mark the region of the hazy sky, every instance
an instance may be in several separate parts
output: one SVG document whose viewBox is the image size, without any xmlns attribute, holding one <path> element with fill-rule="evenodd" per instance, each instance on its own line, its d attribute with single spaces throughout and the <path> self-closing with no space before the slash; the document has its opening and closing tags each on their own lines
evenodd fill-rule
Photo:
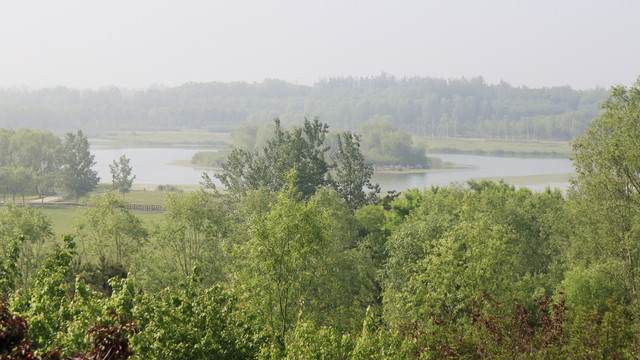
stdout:
<svg viewBox="0 0 640 360">
<path fill-rule="evenodd" d="M 640 74 L 640 1 L 544 0 L 455 1 L 351 0 L 291 1 L 269 0 L 250 1 L 236 0 L 181 0 L 177 1 L 147 0 L 0 0 L 0 87 L 25 86 L 31 88 L 59 85 L 98 88 L 106 86 L 145 88 L 155 84 L 173 86 L 187 82 L 230 81 L 260 82 L 267 77 L 310 85 L 319 79 L 340 76 L 375 76 L 383 72 L 397 76 L 421 76 L 452 78 L 482 76 L 490 83 L 505 81 L 513 85 L 535 87 L 565 85 L 580 89 L 633 83 Z"/>
</svg>

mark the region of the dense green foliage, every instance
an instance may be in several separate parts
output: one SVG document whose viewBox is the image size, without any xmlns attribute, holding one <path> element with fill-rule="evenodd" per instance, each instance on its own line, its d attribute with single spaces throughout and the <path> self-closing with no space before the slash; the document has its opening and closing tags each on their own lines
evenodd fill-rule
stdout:
<svg viewBox="0 0 640 360">
<path fill-rule="evenodd" d="M 8 300 L 0 312 L 0 336 L 10 328 L 20 330 L 41 354 L 55 347 L 64 357 L 89 351 L 97 343 L 85 335 L 99 323 L 102 348 L 108 339 L 127 345 L 125 355 L 135 359 L 220 358 L 243 359 L 634 359 L 640 350 L 638 280 L 638 251 L 640 128 L 640 81 L 633 88 L 616 88 L 589 130 L 573 143 L 577 177 L 569 194 L 549 189 L 539 193 L 489 181 L 389 194 L 373 203 L 355 205 L 332 186 L 317 186 L 305 194 L 299 180 L 305 170 L 285 161 L 272 161 L 279 186 L 245 186 L 242 192 L 219 193 L 202 189 L 169 195 L 166 214 L 147 224 L 119 207 L 114 193 L 94 199 L 95 207 L 83 210 L 74 237 L 64 236 L 60 244 L 46 235 L 50 226 L 38 210 L 10 206 L 3 208 L 2 256 L 0 260 L 0 285 Z M 30 281 L 23 280 L 22 256 L 40 267 Z M 22 251 L 32 242 L 50 243 L 48 254 Z M 88 278 L 101 278 L 119 272 L 106 287 Z M 298 139 L 293 132 L 281 131 L 283 140 Z M 1 355 L 13 351 L 14 341 L 8 346 L 0 345 Z M 131 270 L 125 275 L 121 270 L 123 265 Z"/>
<path fill-rule="evenodd" d="M 568 140 L 582 133 L 589 123 L 599 112 L 599 105 L 607 96 L 605 89 L 575 90 L 568 87 L 541 88 L 513 87 L 506 83 L 488 84 L 480 77 L 471 79 L 397 78 L 383 74 L 372 78 L 333 78 L 320 81 L 311 86 L 298 85 L 270 79 L 260 83 L 189 83 L 176 87 L 130 91 L 114 88 L 95 90 L 82 90 L 60 87 L 35 90 L 0 89 L 1 127 L 12 127 L 17 125 L 68 131 L 80 127 L 93 133 L 121 128 L 128 129 L 184 127 L 207 128 L 217 131 L 231 131 L 241 122 L 266 123 L 275 117 L 280 117 L 285 123 L 296 122 L 305 116 L 318 116 L 334 128 L 353 129 L 375 116 L 388 117 L 395 126 L 416 135 L 538 140 L 543 139 L 557 139 Z"/>
<path fill-rule="evenodd" d="M 28 286 L 33 275 L 40 266 L 40 262 L 44 256 L 45 247 L 45 243 L 50 243 L 53 237 L 52 225 L 51 220 L 46 217 L 42 212 L 35 208 L 29 207 L 19 207 L 12 202 L 0 208 L 0 252 L 6 260 L 11 258 L 14 251 L 17 251 L 18 255 L 14 263 L 18 271 L 18 276 L 13 279 L 17 283 L 13 285 Z"/>
<path fill-rule="evenodd" d="M 111 192 L 99 195 L 94 195 L 90 201 L 90 206 L 82 208 L 75 224 L 76 232 L 88 240 L 85 254 L 97 258 L 103 257 L 110 261 L 122 264 L 127 264 L 135 263 L 139 258 L 140 247 L 147 239 L 147 232 L 140 219 L 124 208 L 124 202 L 119 199 Z"/>
<path fill-rule="evenodd" d="M 629 308 L 636 316 L 640 315 L 640 295 L 637 290 L 640 285 L 640 269 L 637 265 L 640 261 L 640 243 L 638 239 L 640 232 L 640 145 L 640 78 L 633 88 L 614 87 L 610 98 L 603 105 L 605 112 L 595 120 L 591 128 L 573 143 L 574 151 L 574 160 L 577 176 L 573 189 L 574 207 L 575 216 L 580 225 L 580 235 L 571 245 L 571 256 L 589 276 L 588 280 L 597 283 L 604 281 L 611 284 L 600 289 L 609 291 L 608 295 L 617 294 L 624 297 L 630 304 Z M 598 305 L 603 306 L 605 298 L 595 299 Z"/>
<path fill-rule="evenodd" d="M 361 124 L 358 130 L 362 138 L 362 150 L 363 154 L 367 160 L 379 166 L 395 166 L 416 168 L 420 168 L 424 169 L 429 168 L 429 162 L 425 154 L 427 148 L 419 146 L 413 146 L 413 141 L 410 133 L 405 130 L 399 130 L 391 123 L 388 118 L 375 118 L 370 121 Z"/>
<path fill-rule="evenodd" d="M 85 194 L 94 189 L 100 179 L 97 174 L 91 167 L 96 164 L 94 160 L 95 156 L 90 153 L 88 139 L 80 130 L 76 133 L 68 132 L 65 137 L 59 152 L 60 161 L 61 167 L 59 171 L 60 175 L 60 183 L 66 190 L 75 195 L 77 203 L 80 196 Z"/>
<path fill-rule="evenodd" d="M 80 130 L 76 133 L 67 132 L 64 142 L 50 131 L 21 128 L 17 131 L 0 128 L 0 194 L 4 194 L 3 201 L 9 193 L 15 203 L 15 195 L 21 195 L 23 204 L 25 203 L 25 195 L 37 195 L 41 198 L 57 189 L 64 189 L 73 194 L 76 198 L 94 189 L 99 180 L 96 171 L 92 170 L 94 163 L 94 156 L 90 153 L 88 140 Z"/>
<path fill-rule="evenodd" d="M 15 195 L 20 195 L 24 198 L 25 194 L 36 194 L 41 196 L 51 191 L 54 187 L 60 164 L 59 150 L 61 146 L 61 140 L 49 131 L 41 130 L 33 130 L 26 128 L 22 128 L 17 131 L 6 129 L 0 129 L 0 193 L 4 194 L 5 200 L 7 193 L 11 195 L 15 202 Z"/>
<path fill-rule="evenodd" d="M 374 200 L 380 189 L 370 181 L 373 171 L 372 165 L 367 163 L 360 152 L 359 137 L 347 132 L 337 136 L 337 149 L 331 154 L 332 162 L 328 158 L 331 147 L 325 144 L 329 126 L 321 122 L 316 118 L 312 121 L 306 119 L 301 127 L 290 130 L 282 130 L 279 119 L 275 118 L 273 138 L 269 139 L 261 151 L 250 151 L 236 146 L 222 165 L 222 171 L 214 175 L 231 195 L 237 199 L 246 195 L 248 191 L 261 189 L 272 192 L 280 191 L 288 181 L 287 173 L 295 169 L 296 188 L 300 190 L 304 198 L 308 198 L 320 188 L 331 187 L 337 190 L 354 210 L 359 206 Z M 205 173 L 205 183 L 210 187 L 215 187 Z"/>
</svg>

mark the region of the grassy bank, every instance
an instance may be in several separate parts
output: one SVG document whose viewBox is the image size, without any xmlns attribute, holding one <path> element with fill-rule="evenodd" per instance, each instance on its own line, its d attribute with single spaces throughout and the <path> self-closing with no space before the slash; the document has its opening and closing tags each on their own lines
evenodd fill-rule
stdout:
<svg viewBox="0 0 640 360">
<path fill-rule="evenodd" d="M 512 185 L 520 186 L 533 185 L 539 185 L 568 182 L 576 174 L 569 173 L 564 174 L 545 174 L 524 176 L 498 177 L 488 177 L 475 180 L 487 180 L 491 181 L 498 182 L 502 180 L 506 183 Z"/>
<path fill-rule="evenodd" d="M 485 155 L 508 156 L 545 157 L 568 157 L 571 153 L 571 148 L 567 142 L 525 142 L 472 139 L 432 138 L 417 137 L 413 139 L 417 143 L 426 143 L 427 147 L 429 153 L 459 153 Z"/>
<path fill-rule="evenodd" d="M 220 132 L 210 132 L 205 129 L 183 129 L 172 131 L 134 131 L 118 132 L 98 134 L 90 139 L 92 146 L 116 147 L 172 147 L 223 146 L 231 142 L 231 134 Z"/>
</svg>

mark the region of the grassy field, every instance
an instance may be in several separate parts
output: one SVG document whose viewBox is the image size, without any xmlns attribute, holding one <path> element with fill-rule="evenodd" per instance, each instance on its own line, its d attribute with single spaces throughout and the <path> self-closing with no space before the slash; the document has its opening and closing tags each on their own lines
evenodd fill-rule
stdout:
<svg viewBox="0 0 640 360">
<path fill-rule="evenodd" d="M 147 146 L 160 147 L 204 146 L 223 146 L 231 142 L 231 134 L 219 132 L 210 132 L 204 129 L 185 129 L 173 131 L 133 131 L 119 132 L 100 134 L 90 139 L 90 143 L 94 146 L 119 147 L 143 147 Z"/>
<path fill-rule="evenodd" d="M 149 205 L 164 205 L 167 197 L 167 193 L 163 191 L 139 190 L 133 190 L 125 195 L 125 201 L 130 204 Z"/>
<path fill-rule="evenodd" d="M 73 222 L 77 215 L 77 211 L 78 207 L 74 206 L 54 205 L 48 205 L 46 206 L 42 206 L 40 207 L 45 215 L 47 215 L 51 220 L 53 225 L 53 229 L 55 233 L 57 238 L 64 234 L 68 234 L 73 232 Z"/>
<path fill-rule="evenodd" d="M 73 225 L 74 221 L 78 215 L 78 211 L 83 208 L 80 206 L 64 205 L 45 205 L 40 207 L 47 216 L 51 218 L 55 232 L 57 237 L 73 232 Z M 145 190 L 133 190 L 126 194 L 124 199 L 127 204 L 148 205 L 164 205 L 167 198 L 167 192 L 163 191 Z M 80 203 L 88 202 L 93 194 L 100 193 L 110 189 L 110 184 L 100 184 L 94 192 L 80 198 Z M 156 212 L 134 211 L 133 213 L 144 220 L 149 220 L 157 218 L 161 213 Z M 61 201 L 75 202 L 75 198 L 63 198 Z"/>
<path fill-rule="evenodd" d="M 41 207 L 45 215 L 51 218 L 54 232 L 58 238 L 62 235 L 72 233 L 73 231 L 73 225 L 81 207 L 73 206 L 51 205 Z M 134 211 L 133 213 L 144 221 L 150 221 L 159 217 L 163 213 L 155 212 L 148 212 Z"/>
<path fill-rule="evenodd" d="M 164 191 L 160 191 L 145 189 L 144 186 L 138 186 L 138 189 L 134 183 L 133 190 L 125 194 L 124 200 L 127 204 L 150 205 L 162 205 L 166 202 L 167 193 Z M 79 198 L 79 203 L 88 203 L 92 195 L 102 193 L 112 189 L 112 184 L 100 183 L 93 192 L 90 193 Z M 176 185 L 175 188 L 179 191 L 190 191 L 198 188 L 198 185 Z M 58 200 L 62 202 L 76 202 L 75 196 L 71 195 L 68 195 Z M 117 197 L 122 197 L 119 193 Z"/>
<path fill-rule="evenodd" d="M 73 224 L 82 207 L 65 205 L 46 205 L 40 207 L 45 215 L 47 215 L 52 221 L 54 233 L 55 233 L 57 238 L 65 234 L 73 233 Z M 155 212 L 134 211 L 133 213 L 144 221 L 150 221 L 159 217 L 163 213 Z"/>
<path fill-rule="evenodd" d="M 479 154 L 513 156 L 530 156 L 553 157 L 568 157 L 571 153 L 571 149 L 568 143 L 564 142 L 526 142 L 506 141 L 467 139 L 452 139 L 415 137 L 414 140 L 417 144 L 426 144 L 429 153 L 456 153 Z"/>
</svg>

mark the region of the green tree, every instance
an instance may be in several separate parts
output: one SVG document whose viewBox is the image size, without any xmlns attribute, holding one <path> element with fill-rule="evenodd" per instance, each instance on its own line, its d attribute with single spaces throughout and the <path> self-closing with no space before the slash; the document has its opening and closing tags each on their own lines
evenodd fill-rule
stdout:
<svg viewBox="0 0 640 360">
<path fill-rule="evenodd" d="M 11 249 L 10 244 L 20 237 L 21 241 L 17 243 L 19 254 L 17 264 L 20 276 L 17 280 L 17 284 L 23 286 L 28 286 L 33 275 L 42 261 L 44 257 L 43 251 L 45 243 L 53 240 L 52 222 L 40 209 L 28 206 L 19 207 L 13 203 L 10 203 L 0 207 L 0 247 L 3 251 L 2 255 L 8 258 L 10 254 L 3 250 Z"/>
<path fill-rule="evenodd" d="M 12 191 L 14 196 L 13 199 L 15 202 L 15 193 L 21 194 L 22 198 L 22 204 L 26 205 L 25 195 L 34 187 L 34 182 L 35 174 L 33 170 L 28 168 L 22 167 L 17 167 L 12 169 L 12 176 L 10 180 L 10 183 L 12 187 Z"/>
<path fill-rule="evenodd" d="M 101 194 L 95 194 L 90 201 L 91 205 L 82 209 L 76 221 L 75 226 L 79 239 L 82 239 L 81 246 L 86 246 L 91 253 L 97 258 L 104 256 L 107 260 L 126 265 L 136 262 L 140 253 L 141 245 L 148 239 L 148 232 L 141 220 L 125 208 L 123 201 L 118 199 L 112 192 Z"/>
<path fill-rule="evenodd" d="M 362 137 L 362 152 L 367 160 L 377 165 L 404 166 L 423 168 L 428 168 L 429 164 L 425 148 L 418 146 L 413 146 L 413 142 L 410 133 L 407 131 L 396 128 L 387 117 L 374 117 L 369 121 L 361 125 L 358 129 Z"/>
<path fill-rule="evenodd" d="M 372 184 L 371 179 L 373 172 L 373 166 L 365 162 L 364 157 L 360 151 L 360 137 L 356 134 L 349 132 L 337 135 L 337 150 L 331 156 L 334 163 L 332 168 L 335 173 L 335 177 L 334 186 L 354 211 L 364 205 L 375 201 L 380 191 L 379 184 Z M 371 191 L 366 193 L 365 189 L 369 189 Z"/>
<path fill-rule="evenodd" d="M 133 183 L 136 177 L 134 174 L 132 177 L 132 169 L 130 165 L 130 159 L 123 155 L 116 161 L 115 159 L 109 166 L 112 177 L 112 185 L 113 189 L 119 191 L 124 198 L 125 194 L 130 191 Z"/>
<path fill-rule="evenodd" d="M 630 88 L 622 86 L 613 87 L 611 95 L 602 107 L 604 112 L 594 120 L 583 136 L 573 142 L 573 158 L 577 176 L 570 194 L 578 225 L 572 242 L 571 255 L 572 265 L 600 272 L 610 280 L 605 283 L 606 287 L 614 286 L 616 292 L 628 302 L 636 318 L 640 315 L 640 244 L 638 240 L 640 236 L 640 79 Z M 605 299 L 599 299 L 601 304 Z"/>
<path fill-rule="evenodd" d="M 63 236 L 61 247 L 55 246 L 45 259 L 35 278 L 34 285 L 28 289 L 14 293 L 10 300 L 10 308 L 21 315 L 28 318 L 28 340 L 32 342 L 34 348 L 45 349 L 56 348 L 60 354 L 51 358 L 67 358 L 75 354 L 83 353 L 91 347 L 90 343 L 93 338 L 86 336 L 90 329 L 100 330 L 113 329 L 108 326 L 114 323 L 114 312 L 122 320 L 131 320 L 131 316 L 135 290 L 131 279 L 119 281 L 115 279 L 111 281 L 114 291 L 110 298 L 105 298 L 87 288 L 81 278 L 74 279 L 72 272 L 72 262 L 76 253 L 74 240 L 69 236 Z M 109 358 L 103 349 L 96 349 L 96 358 Z M 102 343 L 108 347 L 111 345 Z M 122 352 L 122 348 L 116 350 Z"/>
<path fill-rule="evenodd" d="M 270 203 L 267 208 L 247 219 L 250 227 L 250 239 L 245 243 L 239 244 L 235 252 L 234 271 L 234 280 L 238 288 L 243 290 L 250 308 L 257 312 L 258 319 L 276 346 L 283 346 L 289 332 L 295 325 L 297 317 L 310 318 L 322 324 L 341 322 L 340 316 L 361 299 L 359 291 L 362 284 L 359 274 L 360 255 L 355 243 L 357 229 L 352 213 L 335 192 L 321 190 L 306 202 L 296 187 L 295 171 L 291 170 L 289 177 L 289 182 L 279 193 L 276 201 Z"/>
<path fill-rule="evenodd" d="M 263 148 L 266 144 L 274 130 L 274 124 L 269 124 L 259 125 L 259 124 L 243 122 L 236 127 L 232 135 L 233 141 L 233 145 L 248 151 L 257 151 Z"/>
<path fill-rule="evenodd" d="M 94 156 L 90 153 L 88 140 L 79 129 L 76 134 L 68 132 L 63 142 L 60 153 L 60 161 L 61 165 L 60 172 L 60 181 L 62 186 L 68 191 L 74 194 L 77 202 L 80 196 L 85 194 L 93 190 L 100 180 L 95 170 L 92 170 L 92 166 L 95 165 Z"/>
<path fill-rule="evenodd" d="M 262 150 L 253 152 L 237 147 L 230 153 L 227 159 L 222 165 L 222 173 L 213 175 L 219 179 L 229 192 L 237 198 L 244 196 L 250 190 L 264 189 L 271 192 L 279 192 L 286 183 L 286 174 L 294 168 L 297 175 L 296 186 L 306 199 L 313 195 L 319 187 L 334 187 L 350 205 L 354 209 L 366 203 L 374 201 L 380 188 L 370 182 L 373 171 L 371 165 L 366 163 L 360 151 L 360 140 L 358 136 L 348 132 L 337 136 L 338 150 L 331 155 L 332 161 L 328 162 L 326 157 L 331 147 L 327 143 L 328 125 L 322 123 L 316 118 L 312 121 L 305 119 L 303 126 L 290 131 L 281 129 L 280 120 L 276 118 L 273 136 Z M 211 181 L 205 173 L 205 182 L 211 187 Z M 334 176 L 330 175 L 333 170 Z M 366 189 L 370 190 L 367 194 Z"/>
<path fill-rule="evenodd" d="M 50 348 L 57 345 L 60 347 L 60 339 L 65 331 L 74 332 L 74 327 L 69 324 L 71 318 L 71 303 L 67 295 L 73 287 L 68 281 L 71 277 L 71 262 L 76 249 L 72 237 L 65 236 L 61 247 L 56 246 L 46 258 L 35 277 L 35 283 L 32 290 L 17 294 L 16 298 L 12 299 L 14 309 L 24 315 L 29 316 L 29 340 L 33 341 L 37 347 Z M 81 342 L 86 344 L 86 336 L 82 336 Z M 88 309 L 84 311 L 89 314 Z"/>
<path fill-rule="evenodd" d="M 169 194 L 165 206 L 167 210 L 155 234 L 162 252 L 167 260 L 163 268 L 175 270 L 174 275 L 183 278 L 190 275 L 195 265 L 198 264 L 206 279 L 211 283 L 224 279 L 223 268 L 223 258 L 221 242 L 227 235 L 229 224 L 224 204 L 219 197 L 202 189 L 182 194 Z"/>
<path fill-rule="evenodd" d="M 329 241 L 321 221 L 322 217 L 312 208 L 300 201 L 301 195 L 295 186 L 295 177 L 291 177 L 290 183 L 284 188 L 278 197 L 277 202 L 271 206 L 269 210 L 254 221 L 251 230 L 251 240 L 242 247 L 247 257 L 242 261 L 239 283 L 247 286 L 247 293 L 251 295 L 250 301 L 255 304 L 271 335 L 283 342 L 297 315 L 304 306 L 305 301 L 313 301 L 305 298 L 310 284 L 314 284 L 322 270 L 323 262 L 319 261 L 323 255 Z"/>
<path fill-rule="evenodd" d="M 555 268 L 560 255 L 558 239 L 554 235 L 558 223 L 567 222 L 563 216 L 564 201 L 559 191 L 535 194 L 527 189 L 516 190 L 510 186 L 488 182 L 478 183 L 471 182 L 468 189 L 460 187 L 436 189 L 424 192 L 418 206 L 408 214 L 403 223 L 394 227 L 387 243 L 388 256 L 383 279 L 385 314 L 392 324 L 410 321 L 430 321 L 429 313 L 434 312 L 446 318 L 458 318 L 465 314 L 472 298 L 486 291 L 498 300 L 508 304 L 513 297 L 524 299 L 550 296 L 560 283 L 562 274 Z"/>
<path fill-rule="evenodd" d="M 355 215 L 359 225 L 359 234 L 360 238 L 358 246 L 365 252 L 367 261 L 369 265 L 365 273 L 368 280 L 363 285 L 369 284 L 371 287 L 370 293 L 374 304 L 382 306 L 382 289 L 380 280 L 380 274 L 387 259 L 387 252 L 385 247 L 389 232 L 386 226 L 386 212 L 382 205 L 368 205 L 359 208 Z"/>
<path fill-rule="evenodd" d="M 2 256 L 0 259 L 0 290 L 4 299 L 7 295 L 7 294 L 15 289 L 17 281 L 20 275 L 18 264 L 19 258 L 19 252 L 20 250 L 19 245 L 23 240 L 22 236 L 13 240 L 7 244 L 3 244 L 2 252 Z"/>
<path fill-rule="evenodd" d="M 140 331 L 131 341 L 138 359 L 250 359 L 255 358 L 257 349 L 262 343 L 256 337 L 250 323 L 243 319 L 235 296 L 218 285 L 203 289 L 202 276 L 195 267 L 189 276 L 175 285 L 154 293 L 148 292 L 137 298 L 133 315 L 138 323 Z"/>
<path fill-rule="evenodd" d="M 21 174 L 20 182 L 28 185 L 28 192 L 37 194 L 42 197 L 47 193 L 53 190 L 55 181 L 55 173 L 59 168 L 58 155 L 59 149 L 61 145 L 61 140 L 50 131 L 40 130 L 33 130 L 26 128 L 22 128 L 15 133 L 11 139 L 10 151 L 13 161 L 15 167 L 26 168 L 30 172 Z"/>
<path fill-rule="evenodd" d="M 11 165 L 13 163 L 11 155 L 11 138 L 15 135 L 15 131 L 11 129 L 0 128 L 0 167 Z"/>
<path fill-rule="evenodd" d="M 327 176 L 329 165 L 325 159 L 325 155 L 329 148 L 323 144 L 328 130 L 328 125 L 321 123 L 316 117 L 312 122 L 306 119 L 302 127 L 290 131 L 281 129 L 280 120 L 276 118 L 273 138 L 268 141 L 262 152 L 252 152 L 236 147 L 222 166 L 223 171 L 215 175 L 229 191 L 237 196 L 244 195 L 248 190 L 261 188 L 276 192 L 283 188 L 286 182 L 286 175 L 291 169 L 295 169 L 298 175 L 296 184 L 305 197 L 312 195 L 318 187 L 327 185 L 328 181 Z"/>
</svg>

